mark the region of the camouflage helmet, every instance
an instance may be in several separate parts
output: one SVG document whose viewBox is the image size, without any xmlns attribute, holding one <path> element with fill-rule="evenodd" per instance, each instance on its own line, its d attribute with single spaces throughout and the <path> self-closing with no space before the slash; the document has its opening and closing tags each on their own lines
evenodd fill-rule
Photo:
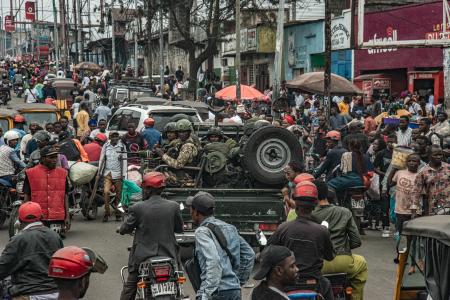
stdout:
<svg viewBox="0 0 450 300">
<path fill-rule="evenodd" d="M 176 129 L 178 132 L 183 131 L 191 131 L 193 130 L 192 125 L 190 121 L 185 119 L 182 119 L 176 122 Z"/>
<path fill-rule="evenodd" d="M 177 131 L 177 123 L 175 122 L 170 122 L 166 124 L 163 129 L 164 132 L 173 132 Z"/>
<path fill-rule="evenodd" d="M 212 135 L 221 136 L 223 136 L 223 133 L 221 128 L 219 127 L 211 127 L 207 132 L 206 136 L 208 137 Z"/>
</svg>

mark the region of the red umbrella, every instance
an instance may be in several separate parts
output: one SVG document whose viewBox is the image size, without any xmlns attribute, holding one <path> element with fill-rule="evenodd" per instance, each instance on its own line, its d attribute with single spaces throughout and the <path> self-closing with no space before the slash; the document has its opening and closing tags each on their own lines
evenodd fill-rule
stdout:
<svg viewBox="0 0 450 300">
<path fill-rule="evenodd" d="M 269 97 L 265 95 L 256 89 L 252 87 L 245 85 L 241 85 L 241 100 L 260 101 L 268 101 Z M 237 86 L 233 85 L 225 88 L 215 93 L 215 98 L 227 101 L 237 101 L 236 96 L 236 87 Z"/>
</svg>

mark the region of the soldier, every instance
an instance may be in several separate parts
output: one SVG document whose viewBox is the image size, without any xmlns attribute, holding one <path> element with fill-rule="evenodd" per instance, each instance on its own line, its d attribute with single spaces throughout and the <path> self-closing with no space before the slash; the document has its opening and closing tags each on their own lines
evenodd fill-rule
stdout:
<svg viewBox="0 0 450 300">
<path fill-rule="evenodd" d="M 198 149 L 190 135 L 192 131 L 192 126 L 190 122 L 185 119 L 177 121 L 176 126 L 179 142 L 177 146 L 179 150 L 177 155 L 175 154 L 176 157 L 172 157 L 166 153 L 165 154 L 163 148 L 155 148 L 156 154 L 161 157 L 163 162 L 167 164 L 171 168 L 176 169 L 180 169 L 188 165 L 193 163 L 198 153 Z M 191 186 L 193 182 L 192 181 L 192 177 L 187 172 L 174 170 L 175 174 L 170 171 L 167 172 L 166 177 L 168 177 L 168 183 L 172 185 Z"/>
<path fill-rule="evenodd" d="M 165 153 L 167 153 L 170 148 L 176 148 L 180 140 L 178 138 L 176 127 L 176 122 L 168 122 L 164 127 L 162 136 L 164 140 L 163 139 L 162 147 Z"/>
</svg>

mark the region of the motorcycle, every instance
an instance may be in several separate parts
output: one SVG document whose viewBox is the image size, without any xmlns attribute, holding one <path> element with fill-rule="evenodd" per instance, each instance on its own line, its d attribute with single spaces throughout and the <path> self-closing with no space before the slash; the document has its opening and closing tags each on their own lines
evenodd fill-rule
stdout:
<svg viewBox="0 0 450 300">
<path fill-rule="evenodd" d="M 7 105 L 7 104 L 11 99 L 10 91 L 11 89 L 11 84 L 6 82 L 1 82 L 0 85 L 0 104 Z"/>
<path fill-rule="evenodd" d="M 16 83 L 14 86 L 14 92 L 15 92 L 17 97 L 22 97 L 24 91 L 23 90 L 23 84 L 21 83 Z"/>
<path fill-rule="evenodd" d="M 295 289 L 288 292 L 288 297 L 291 299 L 314 300 L 318 300 L 323 299 L 323 296 L 320 294 L 318 280 L 315 278 L 300 278 L 296 284 Z M 351 300 L 352 290 L 346 273 L 337 273 L 335 274 L 328 274 L 322 275 L 330 281 L 332 292 L 335 300 Z"/>
<path fill-rule="evenodd" d="M 14 202 L 18 199 L 18 195 L 17 191 L 11 184 L 11 183 L 3 179 L 0 179 L 0 227 L 2 227 L 5 223 L 8 217 L 10 217 L 13 205 Z"/>
</svg>

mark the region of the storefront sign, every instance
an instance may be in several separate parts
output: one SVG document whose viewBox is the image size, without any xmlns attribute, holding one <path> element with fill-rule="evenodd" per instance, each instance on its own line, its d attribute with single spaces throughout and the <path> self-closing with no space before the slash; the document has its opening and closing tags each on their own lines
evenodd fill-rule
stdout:
<svg viewBox="0 0 450 300">
<path fill-rule="evenodd" d="M 432 39 L 434 32 L 442 31 L 442 25 L 436 25 L 442 23 L 442 10 L 443 1 L 413 5 L 382 11 L 366 13 L 364 19 L 364 41 L 382 42 L 387 41 L 422 40 L 427 37 Z M 409 71 L 419 68 L 431 68 L 442 67 L 443 57 L 443 53 L 441 49 L 437 48 L 393 48 L 375 49 L 355 50 L 355 75 L 360 75 L 362 71 L 375 70 L 382 72 L 382 70 L 403 69 Z M 395 92 L 401 88 L 398 82 L 394 84 L 395 86 Z"/>
<path fill-rule="evenodd" d="M 391 87 L 391 80 L 389 79 L 373 79 L 373 89 L 390 89 Z"/>
<path fill-rule="evenodd" d="M 13 19 L 13 17 L 9 15 L 7 15 L 4 17 L 5 23 L 5 27 L 4 27 L 6 32 L 11 32 L 15 31 L 15 25 Z"/>
<path fill-rule="evenodd" d="M 372 91 L 373 84 L 372 86 L 372 80 L 365 80 L 367 81 L 363 81 L 363 89 L 362 89 L 366 100 L 370 100 Z"/>
<path fill-rule="evenodd" d="M 332 50 L 336 50 L 349 49 L 350 47 L 350 32 L 351 24 L 350 20 L 351 16 L 350 11 L 345 11 L 341 17 L 336 18 L 332 19 L 331 26 L 331 31 L 332 37 L 331 35 Z"/>
<path fill-rule="evenodd" d="M 431 79 L 433 78 L 433 74 L 431 73 L 415 73 L 410 76 L 414 79 Z"/>
<path fill-rule="evenodd" d="M 29 1 L 25 3 L 25 17 L 27 20 L 31 20 L 33 23 L 35 20 L 35 2 L 31 2 Z"/>
</svg>

